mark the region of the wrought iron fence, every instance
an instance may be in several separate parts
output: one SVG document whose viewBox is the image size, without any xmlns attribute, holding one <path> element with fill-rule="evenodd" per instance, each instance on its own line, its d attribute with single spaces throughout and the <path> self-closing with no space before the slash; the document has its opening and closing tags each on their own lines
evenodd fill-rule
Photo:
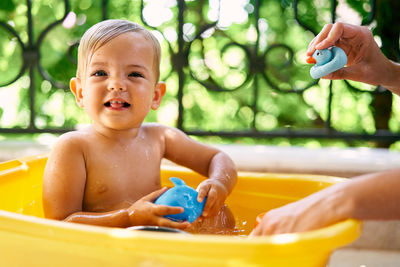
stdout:
<svg viewBox="0 0 400 267">
<path fill-rule="evenodd" d="M 169 98 L 177 99 L 178 107 L 176 126 L 192 136 L 247 137 L 259 138 L 274 137 L 301 138 L 328 138 L 364 140 L 375 140 L 389 142 L 400 140 L 400 135 L 386 125 L 380 127 L 376 122 L 372 130 L 346 131 L 332 124 L 332 115 L 341 104 L 333 105 L 337 84 L 352 94 L 368 95 L 372 98 L 370 107 L 374 105 L 375 98 L 382 97 L 387 106 L 384 120 L 389 121 L 392 107 L 392 97 L 383 87 L 369 88 L 365 89 L 354 83 L 333 81 L 325 83 L 309 78 L 307 67 L 297 59 L 299 46 L 303 51 L 312 37 L 317 34 L 322 25 L 318 21 L 317 13 L 319 9 L 323 12 L 325 21 L 336 22 L 338 0 L 325 1 L 326 7 L 316 7 L 313 0 L 254 0 L 244 3 L 243 10 L 247 12 L 247 20 L 226 27 L 221 24 L 221 9 L 226 8 L 222 0 L 198 1 L 177 0 L 169 10 L 172 16 L 167 23 L 156 25 L 150 23 L 144 14 L 146 6 L 153 1 L 116 1 L 126 4 L 130 7 L 122 10 L 113 2 L 105 0 L 98 1 L 85 0 L 100 11 L 98 18 L 89 20 L 88 16 L 80 25 L 75 25 L 75 33 L 81 33 L 97 21 L 109 18 L 129 18 L 136 17 L 145 26 L 161 34 L 168 56 L 166 60 L 173 63 L 164 68 L 162 78 L 176 85 L 176 93 Z M 29 103 L 29 119 L 25 126 L 1 127 L 0 133 L 60 133 L 72 130 L 73 122 L 65 123 L 60 127 L 37 126 L 38 106 L 36 96 L 40 90 L 38 81 L 48 81 L 51 85 L 51 92 L 68 89 L 66 83 L 54 78 L 55 68 L 47 69 L 42 65 L 43 51 L 43 42 L 54 29 L 64 23 L 71 12 L 85 14 L 82 10 L 76 11 L 69 0 L 57 1 L 40 1 L 26 0 L 25 4 L 27 36 L 23 38 L 18 27 L 10 19 L 9 13 L 14 11 L 3 11 L 4 18 L 0 18 L 0 26 L 20 48 L 22 60 L 21 66 L 11 78 L 1 79 L 0 88 L 13 84 L 24 75 L 29 77 L 28 95 Z M 35 21 L 39 20 L 33 6 L 37 2 L 58 6 L 58 18 L 42 29 L 35 29 Z M 268 29 L 274 22 L 269 20 L 270 8 L 276 8 L 284 21 L 279 21 L 285 26 L 275 26 L 275 35 L 279 34 L 279 28 L 284 29 L 281 35 L 268 41 Z M 363 24 L 367 25 L 376 22 L 377 9 L 375 0 L 364 1 Z M 305 103 L 305 93 L 315 89 L 326 90 L 325 105 Z M 301 45 L 289 42 L 283 35 L 300 33 L 309 36 L 308 40 L 303 40 Z M 64 54 L 72 62 L 76 62 L 73 55 L 79 41 L 72 37 Z M 293 113 L 308 114 L 308 120 L 298 121 L 292 118 L 299 114 L 286 114 L 275 110 L 279 102 L 285 110 L 294 109 Z M 222 106 L 205 107 L 201 102 L 201 96 L 208 97 L 212 103 L 223 103 Z M 227 63 L 232 55 L 239 56 L 239 62 Z M 211 125 L 205 126 L 204 122 L 211 119 L 217 120 Z M 167 37 L 172 27 L 177 37 Z M 267 127 L 262 126 L 271 119 L 275 120 L 273 124 Z M 219 56 L 219 61 L 212 66 L 209 62 Z M 208 18 L 213 11 L 215 19 Z M 229 105 L 230 98 L 236 100 Z M 371 115 L 376 120 L 380 120 L 377 116 Z M 60 13 L 60 2 L 63 9 Z"/>
</svg>

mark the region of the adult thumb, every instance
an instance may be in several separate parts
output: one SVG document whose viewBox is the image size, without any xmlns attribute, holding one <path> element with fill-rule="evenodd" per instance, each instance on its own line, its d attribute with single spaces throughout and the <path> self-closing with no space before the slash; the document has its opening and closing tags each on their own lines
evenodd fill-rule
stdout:
<svg viewBox="0 0 400 267">
<path fill-rule="evenodd" d="M 356 81 L 360 81 L 361 75 L 362 77 L 361 71 L 359 65 L 352 65 L 354 66 L 350 66 L 342 68 L 323 77 L 324 79 L 337 80 L 343 80 L 343 79 Z"/>
</svg>

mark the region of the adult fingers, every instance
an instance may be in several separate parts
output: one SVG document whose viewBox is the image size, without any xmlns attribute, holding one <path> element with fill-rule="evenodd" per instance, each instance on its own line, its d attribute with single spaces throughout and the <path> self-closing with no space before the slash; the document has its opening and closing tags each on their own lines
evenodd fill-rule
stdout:
<svg viewBox="0 0 400 267">
<path fill-rule="evenodd" d="M 297 227 L 296 229 L 297 221 L 291 218 L 285 218 L 287 219 L 282 219 L 278 222 L 274 222 L 276 223 L 273 226 L 273 230 L 269 233 L 272 234 L 280 234 L 289 233 L 298 232 Z"/>
<path fill-rule="evenodd" d="M 321 31 L 312 41 L 309 45 L 307 52 L 307 56 L 312 56 L 312 55 L 316 49 L 315 46 L 318 44 L 327 37 L 329 33 L 333 26 L 333 24 L 326 24 Z"/>
<path fill-rule="evenodd" d="M 321 41 L 315 45 L 315 48 L 318 49 L 324 49 L 329 47 L 335 45 L 336 42 L 342 37 L 343 33 L 344 27 L 343 23 L 339 22 L 338 22 L 334 24 L 333 25 L 327 35 L 326 38 L 321 39 Z"/>
<path fill-rule="evenodd" d="M 274 233 L 274 229 L 275 229 L 272 224 L 268 223 L 270 222 L 263 221 L 251 232 L 249 236 L 251 237 L 253 236 L 257 236 L 270 235 Z"/>
<path fill-rule="evenodd" d="M 326 79 L 335 80 L 346 79 L 356 81 L 363 81 L 362 77 L 362 73 L 359 65 L 352 65 L 354 66 L 350 66 L 343 68 L 342 68 L 323 77 L 321 78 Z"/>
<path fill-rule="evenodd" d="M 261 235 L 261 226 L 257 226 L 257 227 L 253 229 L 251 233 L 250 232 L 249 237 L 252 237 Z"/>
</svg>

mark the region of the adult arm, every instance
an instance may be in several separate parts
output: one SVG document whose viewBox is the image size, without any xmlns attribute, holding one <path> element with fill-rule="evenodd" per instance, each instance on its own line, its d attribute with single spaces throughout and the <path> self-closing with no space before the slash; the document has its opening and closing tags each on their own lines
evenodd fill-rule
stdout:
<svg viewBox="0 0 400 267">
<path fill-rule="evenodd" d="M 400 170 L 393 170 L 384 172 L 364 175 L 353 178 L 348 181 L 331 186 L 296 202 L 287 205 L 267 212 L 259 225 L 252 231 L 251 236 L 276 234 L 307 231 L 323 227 L 345 219 L 352 218 L 362 220 L 383 220 L 400 219 Z"/>
</svg>

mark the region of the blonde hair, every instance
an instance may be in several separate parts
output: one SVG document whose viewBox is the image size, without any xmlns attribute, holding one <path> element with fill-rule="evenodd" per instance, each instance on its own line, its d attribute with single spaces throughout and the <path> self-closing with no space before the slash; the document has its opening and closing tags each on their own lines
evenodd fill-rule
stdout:
<svg viewBox="0 0 400 267">
<path fill-rule="evenodd" d="M 78 50 L 78 64 L 76 76 L 79 78 L 85 77 L 88 63 L 95 51 L 107 43 L 107 42 L 120 35 L 127 32 L 136 32 L 141 34 L 150 41 L 154 49 L 154 58 L 153 63 L 156 76 L 156 81 L 158 81 L 160 73 L 159 68 L 161 56 L 161 49 L 158 40 L 147 30 L 138 24 L 125 20 L 110 19 L 98 23 L 94 25 L 85 32 L 81 39 Z"/>
</svg>

